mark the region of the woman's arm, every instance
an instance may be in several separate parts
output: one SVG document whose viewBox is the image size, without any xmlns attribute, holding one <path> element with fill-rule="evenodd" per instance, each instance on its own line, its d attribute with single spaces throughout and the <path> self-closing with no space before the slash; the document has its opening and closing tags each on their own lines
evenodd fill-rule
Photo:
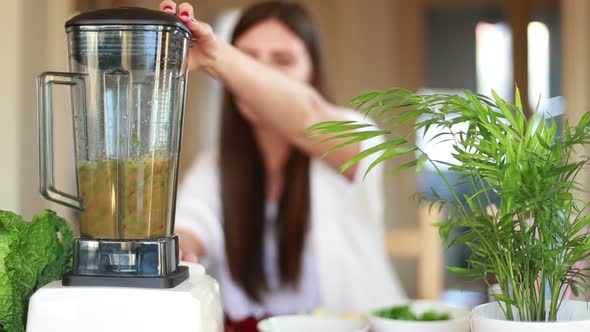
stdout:
<svg viewBox="0 0 590 332">
<path fill-rule="evenodd" d="M 166 12 L 176 13 L 192 32 L 194 38 L 199 40 L 190 52 L 189 67 L 199 69 L 221 81 L 245 107 L 254 112 L 260 121 L 280 132 L 291 143 L 312 156 L 319 156 L 340 142 L 336 141 L 319 144 L 320 139 L 309 137 L 304 130 L 314 124 L 324 121 L 350 120 L 334 106 L 329 103 L 316 91 L 308 85 L 291 79 L 274 69 L 258 62 L 214 34 L 210 26 L 194 19 L 192 6 L 186 3 L 179 5 L 177 11 L 174 1 L 166 0 L 161 3 L 161 9 Z M 360 151 L 360 144 L 354 144 L 328 155 L 325 160 L 330 166 L 336 169 Z M 356 169 L 356 165 L 346 170 L 345 174 L 349 179 L 353 179 Z"/>
<path fill-rule="evenodd" d="M 215 150 L 206 150 L 201 153 L 199 157 L 186 172 L 184 177 L 178 188 L 175 213 L 175 233 L 179 236 L 180 254 L 180 259 L 188 261 L 207 260 L 217 261 L 223 254 L 224 237 L 223 233 L 219 181 L 219 174 L 217 166 L 217 154 Z"/>
</svg>

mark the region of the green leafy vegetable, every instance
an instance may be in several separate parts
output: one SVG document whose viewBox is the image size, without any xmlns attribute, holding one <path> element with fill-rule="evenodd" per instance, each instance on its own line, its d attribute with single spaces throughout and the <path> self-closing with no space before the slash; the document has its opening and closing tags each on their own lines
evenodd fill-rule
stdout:
<svg viewBox="0 0 590 332">
<path fill-rule="evenodd" d="M 21 216 L 10 212 L 0 210 L 0 326 L 7 332 L 25 332 L 26 313 L 29 299 L 35 290 L 54 280 L 61 279 L 65 272 L 71 271 L 72 266 L 73 240 L 73 234 L 69 225 L 53 211 L 47 210 L 33 218 L 31 222 L 24 221 Z"/>
<path fill-rule="evenodd" d="M 415 314 L 411 309 L 409 305 L 400 305 L 378 310 L 372 313 L 377 316 L 388 319 L 402 320 L 415 321 L 437 321 L 450 320 L 451 316 L 447 313 L 438 313 L 433 310 L 429 310 L 424 312 L 420 315 Z"/>
<path fill-rule="evenodd" d="M 132 141 L 134 145 L 136 148 L 140 148 L 141 146 L 141 142 L 137 135 L 135 134 L 133 134 L 132 137 Z"/>
</svg>

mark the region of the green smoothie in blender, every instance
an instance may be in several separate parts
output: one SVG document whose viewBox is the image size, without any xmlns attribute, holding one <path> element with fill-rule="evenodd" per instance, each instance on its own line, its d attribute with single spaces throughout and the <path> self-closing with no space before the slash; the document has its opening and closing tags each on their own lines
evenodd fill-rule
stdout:
<svg viewBox="0 0 590 332">
<path fill-rule="evenodd" d="M 174 158 L 165 152 L 145 155 L 137 159 L 116 160 L 108 159 L 89 162 L 85 161 L 79 161 L 77 167 L 79 194 L 85 201 L 84 210 L 79 213 L 81 235 L 99 238 L 111 238 L 132 239 L 155 238 L 166 236 L 166 225 L 171 207 L 170 189 L 171 163 Z"/>
</svg>

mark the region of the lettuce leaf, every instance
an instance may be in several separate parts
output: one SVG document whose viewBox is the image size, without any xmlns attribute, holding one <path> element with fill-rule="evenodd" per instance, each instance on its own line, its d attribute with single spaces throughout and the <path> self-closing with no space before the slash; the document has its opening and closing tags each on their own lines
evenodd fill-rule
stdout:
<svg viewBox="0 0 590 332">
<path fill-rule="evenodd" d="M 47 210 L 33 218 L 31 222 L 24 221 L 21 216 L 7 211 L 0 211 L 0 325 L 8 332 L 24 332 L 29 298 L 35 290 L 54 280 L 61 279 L 64 273 L 72 269 L 73 234 L 69 225 L 53 211 Z"/>
</svg>

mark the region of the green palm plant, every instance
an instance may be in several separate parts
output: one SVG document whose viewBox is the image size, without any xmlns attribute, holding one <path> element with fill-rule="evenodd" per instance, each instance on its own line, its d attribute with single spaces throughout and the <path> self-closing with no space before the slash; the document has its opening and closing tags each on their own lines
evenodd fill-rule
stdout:
<svg viewBox="0 0 590 332">
<path fill-rule="evenodd" d="M 325 136 L 324 140 L 339 140 L 339 144 L 328 152 L 378 136 L 387 135 L 385 142 L 362 151 L 340 168 L 342 172 L 362 159 L 372 156 L 376 158 L 366 171 L 365 175 L 374 167 L 388 160 L 405 156 L 411 160 L 391 169 L 390 175 L 414 167 L 419 171 L 429 162 L 442 178 L 454 199 L 446 199 L 434 190 L 418 194 L 419 198 L 429 200 L 432 207 L 448 207 L 448 219 L 438 225 L 441 234 L 449 246 L 461 244 L 473 250 L 466 268 L 450 268 L 454 273 L 486 281 L 492 273 L 502 289 L 496 296 L 507 319 L 527 321 L 555 321 L 567 286 L 577 295 L 585 287 L 582 281 L 587 275 L 587 270 L 572 268 L 574 264 L 587 258 L 590 252 L 590 239 L 587 228 L 590 218 L 584 211 L 588 204 L 577 199 L 577 193 L 583 190 L 583 186 L 576 182 L 576 176 L 588 162 L 588 156 L 577 156 L 576 149 L 590 142 L 590 113 L 585 114 L 575 127 L 566 122 L 561 132 L 555 121 L 548 123 L 537 114 L 528 120 L 523 110 L 517 88 L 513 105 L 493 93 L 491 97 L 465 91 L 463 96 L 441 94 L 435 95 L 419 95 L 403 89 L 390 89 L 365 94 L 350 101 L 358 111 L 372 115 L 383 123 L 385 130 L 366 123 L 347 121 L 322 122 L 308 129 L 310 135 Z M 436 140 L 452 142 L 455 164 L 434 160 L 397 129 L 407 123 L 412 123 L 412 128 L 426 136 L 437 128 Z M 442 166 L 460 174 L 460 181 L 474 189 L 468 194 L 460 194 L 442 170 Z M 450 241 L 451 231 L 458 228 L 466 230 Z M 492 194 L 499 199 L 498 209 L 490 209 L 493 203 Z M 454 132 L 457 124 L 463 124 L 467 129 L 460 132 Z"/>
</svg>

